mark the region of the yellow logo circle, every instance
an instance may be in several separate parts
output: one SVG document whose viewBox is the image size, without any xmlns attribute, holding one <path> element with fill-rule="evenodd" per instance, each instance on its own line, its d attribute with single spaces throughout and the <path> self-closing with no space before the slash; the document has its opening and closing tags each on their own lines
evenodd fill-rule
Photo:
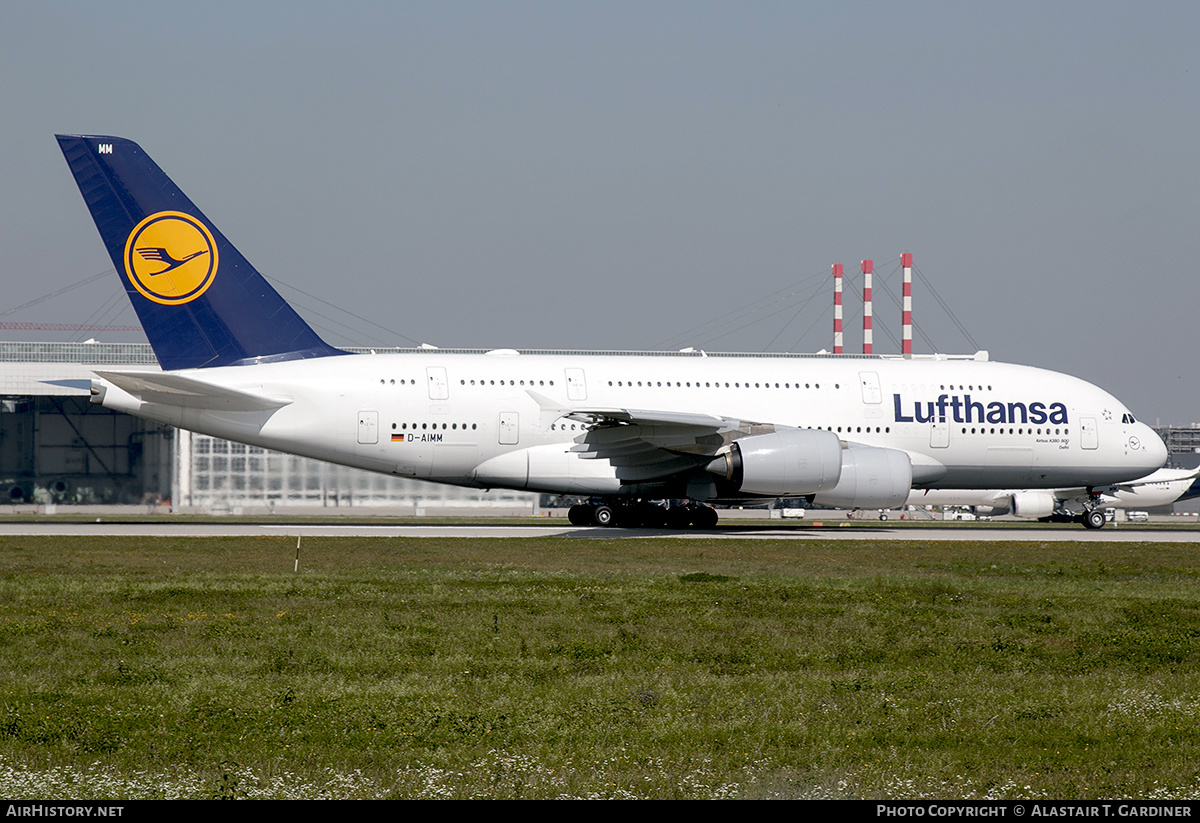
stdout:
<svg viewBox="0 0 1200 823">
<path fill-rule="evenodd" d="M 124 258 L 126 273 L 133 286 L 148 299 L 164 305 L 178 305 L 197 299 L 211 284 L 217 271 L 218 259 L 216 244 L 211 232 L 197 219 L 184 213 L 167 211 L 154 214 L 145 218 L 132 231 L 126 243 Z"/>
</svg>

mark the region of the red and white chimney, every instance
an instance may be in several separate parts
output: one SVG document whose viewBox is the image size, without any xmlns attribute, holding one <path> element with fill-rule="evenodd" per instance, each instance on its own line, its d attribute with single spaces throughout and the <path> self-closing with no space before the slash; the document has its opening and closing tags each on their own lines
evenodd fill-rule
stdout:
<svg viewBox="0 0 1200 823">
<path fill-rule="evenodd" d="M 834 290 L 834 322 L 833 329 L 834 333 L 833 350 L 835 354 L 843 354 L 843 264 L 833 264 Z"/>
<path fill-rule="evenodd" d="M 902 316 L 902 353 L 905 358 L 911 358 L 913 353 L 912 348 L 912 300 L 911 295 L 912 253 L 902 253 L 903 281 Z"/>
<path fill-rule="evenodd" d="M 873 320 L 872 287 L 873 260 L 862 260 L 862 270 L 864 279 L 863 294 L 864 305 L 863 328 L 863 354 L 873 354 L 873 335 L 872 324 Z"/>
</svg>

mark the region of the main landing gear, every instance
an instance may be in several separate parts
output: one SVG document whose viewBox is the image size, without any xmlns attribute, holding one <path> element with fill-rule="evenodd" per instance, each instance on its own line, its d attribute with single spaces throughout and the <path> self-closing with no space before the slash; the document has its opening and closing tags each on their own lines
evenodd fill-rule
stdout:
<svg viewBox="0 0 1200 823">
<path fill-rule="evenodd" d="M 691 503 L 667 507 L 648 501 L 639 501 L 628 503 L 612 501 L 600 501 L 575 505 L 568 510 L 568 520 L 574 526 L 589 526 L 639 528 L 682 528 L 693 527 L 703 529 L 715 528 L 719 518 L 715 509 L 706 505 Z"/>
<path fill-rule="evenodd" d="M 1097 508 L 1086 509 L 1081 513 L 1077 514 L 1067 509 L 1063 508 L 1055 511 L 1050 516 L 1039 518 L 1039 522 L 1067 523 L 1079 523 L 1089 530 L 1098 530 L 1104 527 L 1108 519 L 1105 509 Z"/>
</svg>

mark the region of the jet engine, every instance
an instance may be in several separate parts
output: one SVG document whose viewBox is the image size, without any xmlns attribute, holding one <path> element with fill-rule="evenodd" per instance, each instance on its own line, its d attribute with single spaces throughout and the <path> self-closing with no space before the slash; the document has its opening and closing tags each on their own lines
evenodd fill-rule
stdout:
<svg viewBox="0 0 1200 823">
<path fill-rule="evenodd" d="M 842 469 L 843 452 L 839 438 L 831 432 L 809 429 L 784 429 L 770 433 L 742 438 L 723 447 L 705 469 L 727 483 L 722 494 L 742 494 L 768 497 L 803 496 L 833 489 L 837 486 Z"/>
<path fill-rule="evenodd" d="M 1045 491 L 1024 491 L 1013 494 L 1011 507 L 1013 515 L 1023 518 L 1036 518 L 1047 517 L 1053 513 L 1056 505 L 1054 496 L 1050 493 Z"/>
<path fill-rule="evenodd" d="M 842 466 L 840 480 L 832 490 L 815 494 L 812 502 L 829 507 L 856 509 L 890 509 L 904 505 L 910 493 L 912 482 L 912 463 L 907 453 L 895 449 L 861 446 L 851 446 L 842 452 Z"/>
</svg>

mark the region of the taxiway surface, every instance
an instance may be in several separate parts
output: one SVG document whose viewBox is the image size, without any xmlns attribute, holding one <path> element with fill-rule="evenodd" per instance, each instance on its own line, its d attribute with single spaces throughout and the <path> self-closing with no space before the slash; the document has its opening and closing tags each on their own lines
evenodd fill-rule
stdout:
<svg viewBox="0 0 1200 823">
<path fill-rule="evenodd" d="M 1092 531 L 1081 528 L 1054 528 L 986 526 L 954 527 L 860 525 L 829 523 L 824 526 L 763 524 L 701 530 L 670 530 L 576 527 L 565 523 L 545 524 L 439 524 L 285 523 L 108 522 L 101 519 L 94 522 L 0 522 L 0 535 L 81 536 L 274 536 L 375 537 L 500 538 L 557 537 L 596 539 L 652 538 L 665 539 L 754 539 L 922 541 L 971 540 L 1028 541 L 1200 543 L 1200 528 L 1193 526 L 1147 528 L 1129 525 Z"/>
</svg>

